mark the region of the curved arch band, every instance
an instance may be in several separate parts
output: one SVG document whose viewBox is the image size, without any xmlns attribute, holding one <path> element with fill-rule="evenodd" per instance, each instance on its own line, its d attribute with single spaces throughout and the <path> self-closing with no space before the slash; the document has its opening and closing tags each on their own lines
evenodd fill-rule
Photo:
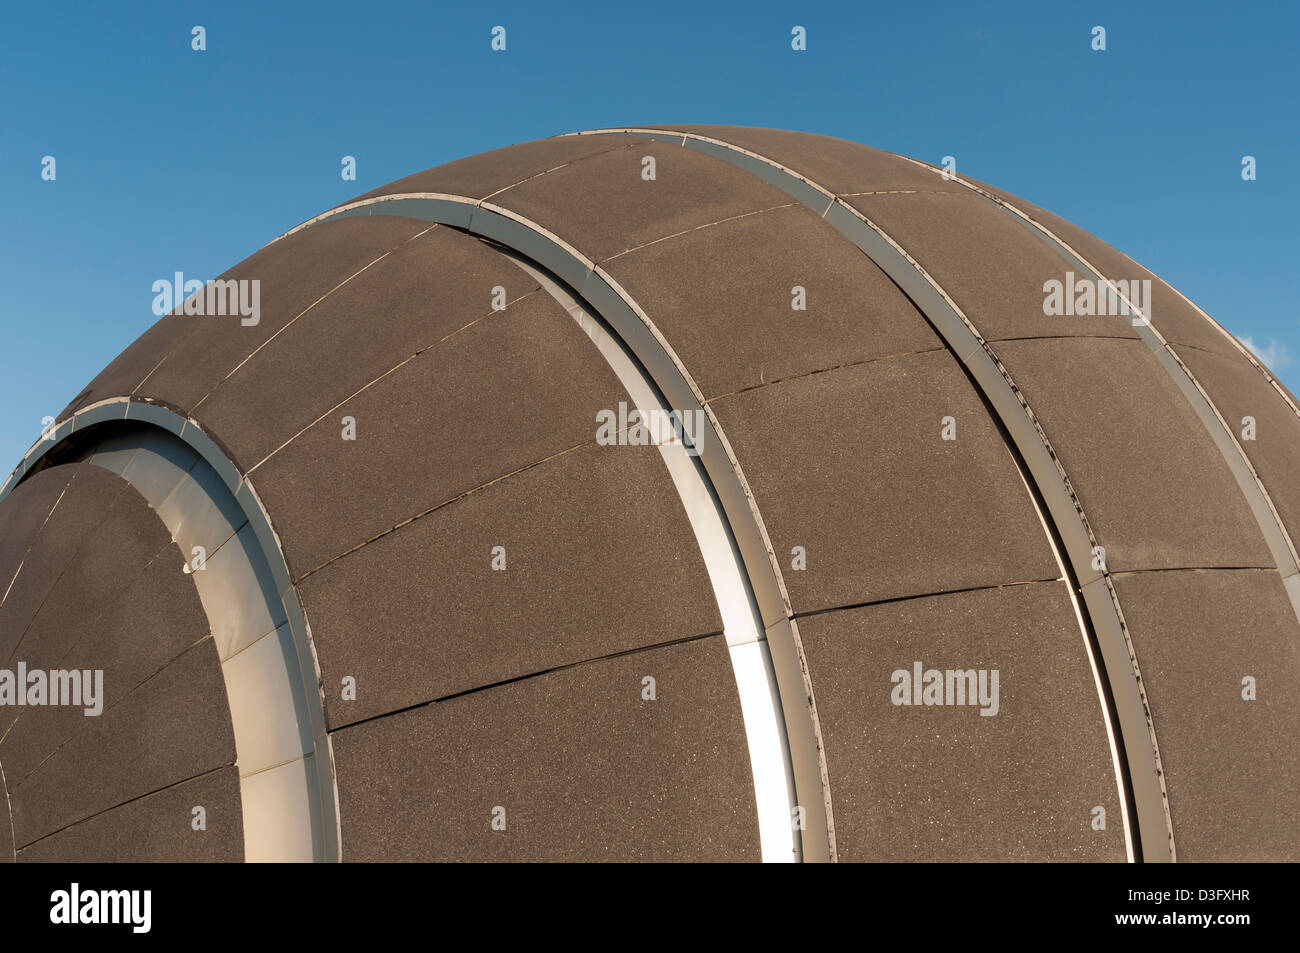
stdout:
<svg viewBox="0 0 1300 953">
<path fill-rule="evenodd" d="M 811 682 L 785 585 L 761 516 L 742 471 L 720 425 L 692 377 L 647 315 L 607 272 L 553 233 L 505 208 L 465 197 L 439 193 L 406 193 L 353 202 L 316 217 L 283 234 L 280 239 L 331 218 L 379 214 L 409 217 L 451 226 L 496 242 L 537 266 L 571 289 L 576 300 L 605 324 L 661 394 L 666 408 L 702 413 L 704 432 L 698 442 L 698 459 L 717 502 L 756 612 L 757 641 L 766 645 L 771 668 L 766 674 L 755 668 L 746 675 L 732 658 L 737 677 L 769 680 L 771 705 L 780 718 L 785 743 L 779 773 L 790 790 L 791 805 L 802 809 L 803 827 L 793 831 L 796 858 L 806 861 L 834 861 L 834 831 L 829 786 Z M 757 786 L 761 777 L 776 778 L 778 765 L 753 766 Z M 765 842 L 776 840 L 773 817 L 766 822 Z M 758 791 L 759 802 L 773 803 L 775 793 Z M 792 822 L 785 814 L 782 827 L 788 830 Z M 779 859 L 764 849 L 765 859 Z M 752 758 L 756 739 L 750 737 Z"/>
<path fill-rule="evenodd" d="M 625 127 L 591 130 L 571 135 L 625 135 L 675 143 L 705 153 L 751 173 L 789 195 L 826 220 L 877 265 L 915 305 L 964 368 L 1002 426 L 1027 473 L 1026 478 L 1045 506 L 1044 521 L 1050 524 L 1049 539 L 1067 573 L 1085 642 L 1099 677 L 1103 715 L 1111 729 L 1109 710 L 1113 705 L 1118 733 L 1109 730 L 1121 803 L 1126 806 L 1125 831 L 1130 860 L 1172 861 L 1176 858 L 1172 826 L 1156 734 L 1135 653 L 1109 573 L 1092 568 L 1095 534 L 1048 438 L 1012 377 L 962 310 L 917 261 L 873 222 L 825 187 L 773 160 L 727 142 L 698 134 L 670 130 Z M 1130 799 L 1133 817 L 1127 816 Z"/>
<path fill-rule="evenodd" d="M 235 740 L 246 861 L 338 861 L 341 850 L 333 760 L 324 720 L 319 671 L 308 622 L 293 587 L 279 541 L 255 490 L 224 452 L 195 422 L 157 403 L 123 397 L 97 402 L 58 424 L 31 449 L 0 492 L 0 501 L 28 474 L 40 469 L 74 443 L 93 465 L 102 445 L 137 451 L 119 475 L 145 497 L 189 561 L 193 547 L 201 546 L 205 563 L 185 567 L 192 575 L 219 654 Z"/>
</svg>

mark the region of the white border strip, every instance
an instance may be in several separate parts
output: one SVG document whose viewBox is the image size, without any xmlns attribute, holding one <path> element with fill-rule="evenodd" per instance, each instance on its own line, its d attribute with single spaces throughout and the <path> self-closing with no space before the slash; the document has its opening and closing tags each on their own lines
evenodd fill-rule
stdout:
<svg viewBox="0 0 1300 953">
<path fill-rule="evenodd" d="M 718 605 L 741 704 L 755 792 L 763 862 L 797 862 L 800 858 L 800 843 L 791 824 L 796 800 L 792 766 L 779 693 L 762 621 L 718 501 L 698 466 L 679 439 L 660 442 L 657 447 L 672 479 L 698 543 Z M 510 258 L 559 302 L 590 338 L 646 420 L 652 411 L 671 412 L 647 377 L 594 314 L 542 271 L 510 254 Z"/>
</svg>

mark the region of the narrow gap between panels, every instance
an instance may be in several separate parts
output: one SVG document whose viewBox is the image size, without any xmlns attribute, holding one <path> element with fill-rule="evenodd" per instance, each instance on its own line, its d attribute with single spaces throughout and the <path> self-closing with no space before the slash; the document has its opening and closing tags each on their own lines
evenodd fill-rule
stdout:
<svg viewBox="0 0 1300 953">
<path fill-rule="evenodd" d="M 682 505 L 699 550 L 722 619 L 729 660 L 738 693 L 752 775 L 762 857 L 765 861 L 788 862 L 803 859 L 802 835 L 792 830 L 791 819 L 798 797 L 783 704 L 757 598 L 735 532 L 704 460 L 687 452 L 681 441 L 658 442 L 658 452 Z M 498 249 L 537 281 L 569 314 L 597 350 L 641 415 L 672 412 L 674 407 L 644 362 L 611 324 L 583 295 L 536 261 L 506 246 Z M 626 305 L 637 313 L 636 305 L 619 292 Z"/>
<path fill-rule="evenodd" d="M 131 390 L 129 396 L 134 397 L 145 384 L 165 361 L 171 357 L 185 345 L 199 328 L 199 323 L 195 322 L 193 326 L 187 334 L 183 335 L 173 348 L 164 354 L 153 367 L 149 370 Z M 359 271 L 342 282 L 337 286 L 329 291 L 319 299 L 311 304 L 303 312 L 291 319 L 290 323 L 300 317 L 326 297 L 343 284 L 345 284 L 358 274 L 367 269 L 372 265 L 398 248 L 427 231 L 428 229 L 427 229 L 395 244 L 373 261 L 366 265 Z M 177 315 L 175 308 L 174 310 L 164 317 L 164 318 Z M 280 239 L 278 238 L 266 244 L 263 248 L 269 247 L 269 246 Z M 200 403 L 212 394 L 210 390 L 199 402 Z M 236 370 L 247 360 L 247 356 L 235 369 Z M 75 409 L 72 414 L 75 415 L 76 411 Z M 192 413 L 193 409 L 191 407 L 190 412 Z M 270 338 L 268 341 L 263 343 L 269 343 Z M 230 373 L 234 373 L 233 369 Z M 220 386 L 220 381 L 217 386 Z M 199 405 L 195 404 L 196 408 Z"/>
<path fill-rule="evenodd" d="M 1173 572 L 1279 572 L 1278 568 L 1273 566 L 1211 566 L 1159 567 L 1136 569 L 1113 569 L 1108 566 L 1108 574 L 1112 576 L 1137 575 L 1154 573 Z"/>
<path fill-rule="evenodd" d="M 706 398 L 704 404 L 711 404 L 744 393 L 766 387 L 835 371 L 861 366 L 891 359 L 941 351 L 951 351 L 943 342 L 931 347 L 882 355 L 828 367 L 819 368 L 786 377 L 774 378 L 770 381 L 763 380 L 758 385 L 748 385 L 726 393 Z"/>
<path fill-rule="evenodd" d="M 34 534 L 22 558 L 19 562 L 3 594 L 0 598 L 0 606 L 4 605 L 34 545 L 77 475 L 77 471 L 72 469 L 62 489 Z"/>
<path fill-rule="evenodd" d="M 760 209 L 756 209 L 731 216 L 715 221 L 699 225 L 673 233 L 625 250 L 602 260 L 597 263 L 603 266 L 622 257 L 652 246 L 687 234 L 750 217 L 781 209 L 794 207 L 797 203 L 790 202 Z"/>
<path fill-rule="evenodd" d="M 298 576 L 293 582 L 295 586 L 315 573 L 372 543 L 387 536 L 416 521 L 509 478 L 542 465 L 559 457 L 574 451 L 596 445 L 594 440 L 581 443 L 549 455 L 541 459 L 494 478 L 420 512 L 371 537 Z"/>
<path fill-rule="evenodd" d="M 985 592 L 1045 583 L 1051 583 L 1067 581 L 1059 577 L 1023 580 L 1006 583 L 965 587 L 912 594 L 809 610 L 794 613 L 790 618 L 798 620 L 844 611 L 859 609 L 976 592 Z"/>
<path fill-rule="evenodd" d="M 146 562 L 144 567 L 127 583 L 116 592 L 87 628 L 83 630 L 77 637 L 64 651 L 57 661 L 62 664 L 74 650 L 78 647 L 89 632 L 96 630 L 100 620 L 135 583 L 142 578 L 152 564 L 175 542 L 169 538 L 165 544 Z M 21 708 L 18 715 L 0 737 L 0 745 L 22 718 L 27 709 Z"/>
<path fill-rule="evenodd" d="M 403 245 L 415 240 L 437 227 L 435 223 L 376 258 L 322 295 L 301 312 L 276 329 L 267 339 L 257 346 L 222 377 L 223 378 L 189 408 L 188 415 L 192 417 L 197 409 L 201 405 L 252 359 L 319 304 L 356 278 L 386 258 Z"/>
<path fill-rule="evenodd" d="M 6 817 L 7 817 L 11 836 L 11 852 L 15 863 L 17 860 L 17 851 L 16 834 L 13 822 L 12 807 L 2 761 L 0 759 L 0 785 L 4 790 L 5 795 Z"/>
<path fill-rule="evenodd" d="M 327 417 L 364 392 L 387 377 L 426 353 L 470 328 L 497 315 L 502 315 L 519 302 L 539 292 L 541 288 L 534 288 L 506 302 L 504 308 L 481 315 L 435 341 L 417 350 L 363 385 L 350 395 L 327 410 L 294 434 L 249 468 L 245 477 L 249 476 L 272 457 Z"/>
<path fill-rule="evenodd" d="M 74 552 L 62 566 L 58 574 L 43 597 L 14 647 L 5 661 L 6 665 L 13 660 L 37 619 L 49 598 L 63 578 L 68 568 L 80 555 L 87 541 L 99 531 L 119 502 L 125 497 L 123 495 L 128 486 L 123 480 L 123 486 L 115 488 L 111 503 L 103 509 L 102 514 L 94 526 L 81 537 Z"/>
<path fill-rule="evenodd" d="M 170 783 L 94 812 L 86 816 L 75 820 L 59 828 L 18 847 L 15 841 L 16 853 L 29 849 L 44 840 L 92 820 L 102 815 L 181 785 L 201 779 L 230 767 L 235 767 L 234 761 L 211 768 L 189 777 Z"/>
<path fill-rule="evenodd" d="M 330 734 L 346 731 L 358 726 L 393 716 L 430 707 L 445 702 L 458 699 L 582 666 L 704 640 L 725 635 L 722 630 L 709 632 L 655 643 L 559 665 L 463 690 L 405 706 L 347 723 L 329 730 Z"/>
<path fill-rule="evenodd" d="M 1143 858 L 1134 787 L 1114 694 L 1095 626 L 1083 597 L 1083 588 L 1068 554 L 1064 540 L 1030 468 L 1010 432 L 970 367 L 948 346 L 949 350 L 988 417 L 995 427 L 1023 482 L 1039 517 L 1059 566 L 1065 575 L 1075 613 L 1088 649 L 1090 660 L 1098 675 L 1097 685 L 1103 706 L 1106 723 L 1114 728 L 1108 732 L 1113 748 L 1117 785 L 1124 801 L 1127 822 L 1126 837 L 1133 862 L 1141 863 Z M 886 276 L 943 341 L 948 341 L 916 300 L 886 272 Z M 1076 498 L 1066 484 L 1071 500 Z M 1050 446 L 1045 445 L 1054 458 Z"/>
<path fill-rule="evenodd" d="M 145 687 L 155 678 L 203 642 L 213 637 L 210 632 L 196 641 L 191 643 L 148 675 L 111 704 L 105 706 L 99 717 L 101 718 L 135 697 L 137 692 Z M 92 724 L 82 724 L 48 753 L 14 785 L 15 790 L 20 787 L 70 742 L 76 740 L 82 732 L 96 726 Z"/>
<path fill-rule="evenodd" d="M 637 143 L 622 142 L 617 145 L 613 145 L 609 148 L 585 155 L 534 174 L 495 191 L 479 199 L 477 204 L 484 202 L 516 187 L 554 172 L 609 153 L 621 150 L 629 150 L 635 148 Z"/>
</svg>

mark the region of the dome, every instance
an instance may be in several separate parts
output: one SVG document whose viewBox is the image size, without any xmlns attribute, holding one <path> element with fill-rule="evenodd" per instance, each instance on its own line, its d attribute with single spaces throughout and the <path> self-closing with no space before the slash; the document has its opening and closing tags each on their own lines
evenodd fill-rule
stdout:
<svg viewBox="0 0 1300 953">
<path fill-rule="evenodd" d="M 1296 400 L 1238 340 L 1161 279 L 1080 228 L 999 189 L 914 160 L 824 136 L 765 129 L 684 126 L 590 130 L 468 157 L 391 183 L 294 228 L 211 282 L 160 282 L 164 316 L 79 392 L 4 484 L 0 516 L 0 781 L 10 817 L 0 823 L 0 858 L 22 860 L 334 860 L 1201 861 L 1300 859 L 1299 569 L 1300 415 Z"/>
</svg>

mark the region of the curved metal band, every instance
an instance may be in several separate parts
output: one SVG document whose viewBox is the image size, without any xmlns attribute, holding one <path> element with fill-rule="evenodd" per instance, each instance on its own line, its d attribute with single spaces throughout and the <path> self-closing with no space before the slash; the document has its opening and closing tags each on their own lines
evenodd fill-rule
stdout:
<svg viewBox="0 0 1300 953">
<path fill-rule="evenodd" d="M 1127 295 L 1062 238 L 1015 205 L 960 177 L 952 176 L 955 181 L 990 202 L 1049 246 L 1081 274 L 1096 282 L 1105 284 L 1139 319 L 1132 322 L 1135 330 L 1183 395 L 1215 444 L 1250 507 L 1275 563 L 1294 613 L 1300 622 L 1300 555 L 1266 488 L 1231 427 L 1202 385 L 1143 310 L 1134 305 Z M 1275 380 L 1232 335 L 1179 292 L 1181 297 L 1214 327 L 1230 339 L 1268 381 L 1291 410 L 1300 416 L 1300 411 L 1280 388 Z M 942 175 L 939 170 L 915 160 L 908 160 L 925 169 Z"/>
<path fill-rule="evenodd" d="M 112 470 L 142 494 L 181 547 L 209 623 L 222 668 L 237 754 L 246 861 L 338 861 L 341 853 L 337 797 L 331 749 L 325 727 L 319 670 L 308 624 L 297 597 L 277 537 L 256 492 L 221 449 L 194 422 L 161 405 L 123 397 L 97 402 L 56 425 L 28 453 L 0 492 L 2 500 L 23 477 L 44 467 L 46 456 L 93 426 L 96 430 L 88 461 Z M 135 451 L 127 464 L 111 461 L 122 450 Z M 202 562 L 191 559 L 194 546 L 202 547 Z"/>
<path fill-rule="evenodd" d="M 318 216 L 285 233 L 281 238 L 328 219 L 358 215 L 386 214 L 434 221 L 496 242 L 549 273 L 573 291 L 576 300 L 604 322 L 658 390 L 667 408 L 703 414 L 704 433 L 696 439 L 699 463 L 722 512 L 724 528 L 733 542 L 741 571 L 758 613 L 755 623 L 770 656 L 773 706 L 783 720 L 787 763 L 781 773 L 790 779 L 794 805 L 802 810 L 803 827 L 793 834 L 799 860 L 834 861 L 835 849 L 829 787 L 811 683 L 785 585 L 763 522 L 740 466 L 714 414 L 688 371 L 647 315 L 608 273 L 566 242 L 530 220 L 485 201 L 441 193 L 403 193 L 354 202 Z M 753 661 L 740 662 L 733 651 L 733 664 L 738 681 L 760 674 Z M 754 765 L 756 785 L 761 774 L 771 778 L 774 772 Z M 763 792 L 757 792 L 762 813 Z M 751 758 L 756 755 L 751 737 Z"/>
<path fill-rule="evenodd" d="M 672 142 L 701 151 L 746 170 L 797 199 L 828 222 L 872 260 L 908 296 L 961 363 L 1006 431 L 1047 509 L 1046 517 L 1060 540 L 1068 570 L 1083 602 L 1080 618 L 1086 645 L 1094 638 L 1101 657 L 1090 660 L 1103 674 L 1110 698 L 1102 698 L 1103 714 L 1109 726 L 1108 703 L 1114 706 L 1120 737 L 1111 739 L 1122 806 L 1131 795 L 1136 817 L 1126 818 L 1125 831 L 1133 859 L 1131 823 L 1135 824 L 1143 861 L 1174 861 L 1175 855 L 1172 826 L 1155 732 L 1136 657 L 1109 574 L 1092 568 L 1095 537 L 1072 486 L 1048 438 L 1018 387 L 977 329 L 945 291 L 900 245 L 853 207 L 807 177 L 757 153 L 699 134 L 642 128 L 597 129 L 575 135 L 627 135 Z"/>
</svg>

